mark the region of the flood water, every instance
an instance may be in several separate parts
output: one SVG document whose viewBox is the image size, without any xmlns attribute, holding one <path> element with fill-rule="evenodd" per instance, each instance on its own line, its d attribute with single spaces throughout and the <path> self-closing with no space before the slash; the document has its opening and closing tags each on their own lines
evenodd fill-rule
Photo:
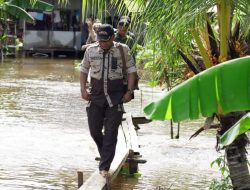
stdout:
<svg viewBox="0 0 250 190">
<path fill-rule="evenodd" d="M 90 137 L 88 129 L 85 109 L 86 103 L 80 98 L 79 77 L 79 71 L 75 69 L 74 60 L 66 59 L 34 58 L 18 59 L 11 59 L 0 65 L 0 190 L 70 190 L 77 189 L 77 171 L 83 171 L 85 180 L 97 169 L 98 163 L 93 159 L 98 156 L 95 144 Z M 169 121 L 144 124 L 138 132 L 138 138 L 141 146 L 140 153 L 148 163 L 139 165 L 141 176 L 137 178 L 119 176 L 112 186 L 112 190 L 160 190 L 199 190 L 208 189 L 209 184 L 212 179 L 221 176 L 216 168 L 210 168 L 210 163 L 220 155 L 215 150 L 215 132 L 206 132 L 191 140 L 188 138 L 202 125 L 202 120 L 194 122 L 185 122 L 181 124 L 180 139 L 171 139 Z M 141 83 L 140 90 L 135 92 L 136 97 L 134 101 L 125 105 L 126 112 L 131 112 L 135 116 L 143 116 L 142 110 L 145 105 L 160 96 L 161 90 L 157 88 L 151 88 Z"/>
</svg>

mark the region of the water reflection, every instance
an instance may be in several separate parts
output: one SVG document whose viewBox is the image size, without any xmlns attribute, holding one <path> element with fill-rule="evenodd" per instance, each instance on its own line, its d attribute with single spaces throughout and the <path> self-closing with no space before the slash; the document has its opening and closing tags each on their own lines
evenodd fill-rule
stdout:
<svg viewBox="0 0 250 190">
<path fill-rule="evenodd" d="M 97 154 L 96 147 L 89 135 L 86 118 L 85 107 L 86 102 L 81 101 L 78 80 L 79 76 L 78 71 L 74 67 L 74 61 L 66 59 L 23 59 L 21 60 L 12 60 L 0 65 L 0 140 L 0 189 L 9 190 L 54 189 L 52 190 L 63 189 L 72 190 L 77 188 L 77 182 L 76 175 L 78 170 L 84 171 L 84 179 L 90 176 L 92 172 L 96 169 L 98 164 L 94 159 Z M 155 122 L 141 126 L 138 136 L 141 147 L 141 153 L 148 163 L 139 166 L 142 176 L 137 179 L 120 176 L 114 183 L 112 189 L 118 190 L 143 189 L 179 189 L 206 189 L 211 179 L 220 174 L 209 166 L 210 162 L 217 157 L 214 147 L 215 143 L 214 132 L 201 135 L 189 142 L 188 137 L 199 128 L 200 121 L 182 124 L 181 129 L 180 139 L 170 140 L 169 122 Z M 160 90 L 150 88 L 145 85 L 141 85 L 141 90 L 136 92 L 136 99 L 125 106 L 126 110 L 134 115 L 141 115 L 143 106 L 160 95 Z"/>
</svg>

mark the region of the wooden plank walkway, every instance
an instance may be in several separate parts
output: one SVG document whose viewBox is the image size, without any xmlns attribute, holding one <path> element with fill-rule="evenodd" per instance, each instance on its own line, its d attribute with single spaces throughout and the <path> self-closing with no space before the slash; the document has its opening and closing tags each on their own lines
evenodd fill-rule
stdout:
<svg viewBox="0 0 250 190">
<path fill-rule="evenodd" d="M 137 136 L 134 125 L 133 124 L 132 117 L 131 113 L 127 113 L 125 116 L 125 120 L 123 121 L 121 126 L 119 128 L 118 137 L 118 141 L 117 143 L 115 156 L 113 161 L 111 165 L 109 173 L 110 175 L 109 181 L 110 183 L 115 179 L 122 167 L 125 163 L 128 157 L 131 150 L 135 152 L 139 152 L 139 148 Z M 99 170 L 97 169 L 84 183 L 79 189 L 80 190 L 99 190 L 108 189 L 106 185 L 106 179 L 99 174 Z"/>
</svg>

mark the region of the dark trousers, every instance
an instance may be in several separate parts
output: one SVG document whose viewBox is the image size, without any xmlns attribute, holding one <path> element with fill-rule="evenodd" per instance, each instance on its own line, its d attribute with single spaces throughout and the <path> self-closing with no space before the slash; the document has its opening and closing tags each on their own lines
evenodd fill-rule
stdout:
<svg viewBox="0 0 250 190">
<path fill-rule="evenodd" d="M 91 136 L 95 142 L 98 148 L 99 153 L 101 158 L 99 165 L 99 170 L 104 170 L 108 171 L 113 160 L 115 153 L 116 146 L 117 142 L 118 129 L 120 124 L 121 124 L 123 113 L 123 105 L 118 105 L 111 107 L 109 107 L 107 103 L 103 106 L 99 106 L 94 104 L 95 103 L 90 103 L 89 107 L 87 107 L 88 122 Z M 103 130 L 104 127 L 104 132 Z"/>
</svg>

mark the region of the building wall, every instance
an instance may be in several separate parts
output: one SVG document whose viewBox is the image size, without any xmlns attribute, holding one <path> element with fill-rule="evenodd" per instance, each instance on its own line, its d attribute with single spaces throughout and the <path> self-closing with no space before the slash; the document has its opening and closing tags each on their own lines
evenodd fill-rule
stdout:
<svg viewBox="0 0 250 190">
<path fill-rule="evenodd" d="M 70 3 L 65 6 L 63 5 L 59 5 L 57 0 L 46 0 L 44 1 L 54 5 L 54 12 L 43 12 L 35 10 L 28 10 L 33 16 L 36 20 L 36 24 L 34 25 L 27 23 L 25 24 L 23 38 L 24 50 L 34 50 L 37 48 L 42 48 L 47 49 L 45 48 L 63 49 L 63 48 L 67 49 L 72 48 L 70 49 L 80 50 L 82 42 L 81 35 L 82 30 L 81 29 L 82 24 L 81 19 L 82 19 L 81 12 L 81 0 L 70 1 Z"/>
<path fill-rule="evenodd" d="M 24 50 L 34 50 L 37 48 L 41 49 L 42 48 L 47 49 L 45 48 L 57 49 L 59 50 L 64 48 L 66 49 L 70 49 L 80 50 L 81 48 L 81 32 L 63 31 L 42 31 L 30 30 L 26 30 L 24 33 Z"/>
</svg>

